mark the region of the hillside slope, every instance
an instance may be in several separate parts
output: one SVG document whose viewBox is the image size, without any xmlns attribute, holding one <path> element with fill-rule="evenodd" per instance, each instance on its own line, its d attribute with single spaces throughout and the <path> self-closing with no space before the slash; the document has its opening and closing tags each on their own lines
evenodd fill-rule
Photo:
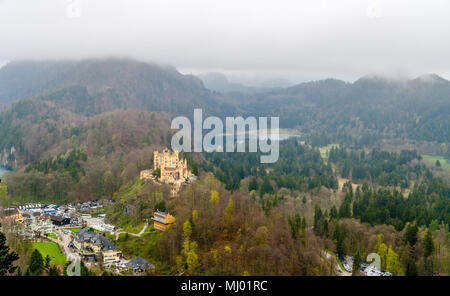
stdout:
<svg viewBox="0 0 450 296">
<path fill-rule="evenodd" d="M 215 108 L 215 101 L 210 91 L 205 88 L 200 80 L 194 76 L 180 74 L 175 68 L 140 62 L 128 59 L 93 59 L 80 61 L 25 61 L 13 62 L 0 69 L 0 108 L 20 99 L 35 97 L 43 97 L 63 106 L 67 103 L 76 111 L 82 111 L 83 115 L 91 115 L 124 107 L 166 112 L 171 115 L 192 115 L 194 107 L 202 107 L 209 110 Z M 95 108 L 87 110 L 83 104 L 87 101 L 96 101 Z"/>
<path fill-rule="evenodd" d="M 24 155 L 28 157 L 33 154 L 34 158 L 27 166 L 19 166 L 16 171 L 5 175 L 5 180 L 8 187 L 9 194 L 16 199 L 50 201 L 85 200 L 95 197 L 111 196 L 122 184 L 134 180 L 141 170 L 149 168 L 154 149 L 166 146 L 169 140 L 170 119 L 166 114 L 130 109 L 103 113 L 83 120 L 80 124 L 73 123 L 73 128 L 65 127 L 50 131 L 44 127 L 50 120 L 45 121 L 32 127 L 25 127 L 25 134 L 29 130 L 41 130 L 41 135 L 29 139 L 24 136 L 24 147 L 43 147 L 42 142 L 46 143 L 45 150 L 30 151 L 25 148 Z"/>
</svg>

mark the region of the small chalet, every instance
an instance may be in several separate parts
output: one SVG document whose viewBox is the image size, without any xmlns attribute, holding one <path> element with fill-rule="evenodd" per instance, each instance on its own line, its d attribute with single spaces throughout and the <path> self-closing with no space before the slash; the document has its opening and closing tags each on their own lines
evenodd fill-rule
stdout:
<svg viewBox="0 0 450 296">
<path fill-rule="evenodd" d="M 168 213 L 159 211 L 155 211 L 152 219 L 154 220 L 154 228 L 159 230 L 163 231 L 167 230 L 170 226 L 170 225 L 174 223 L 176 219 L 171 215 Z"/>
</svg>

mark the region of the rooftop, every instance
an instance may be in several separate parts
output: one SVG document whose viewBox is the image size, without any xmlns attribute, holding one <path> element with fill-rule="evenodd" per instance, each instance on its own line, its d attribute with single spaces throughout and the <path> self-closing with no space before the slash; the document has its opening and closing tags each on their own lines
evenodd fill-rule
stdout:
<svg viewBox="0 0 450 296">
<path fill-rule="evenodd" d="M 154 268 L 155 266 L 151 263 L 144 259 L 140 257 L 135 257 L 134 259 L 130 260 L 127 264 L 128 267 L 140 269 Z"/>
<path fill-rule="evenodd" d="M 168 214 L 168 213 L 160 211 L 157 211 L 153 213 L 156 215 L 165 216 L 169 215 Z"/>
</svg>

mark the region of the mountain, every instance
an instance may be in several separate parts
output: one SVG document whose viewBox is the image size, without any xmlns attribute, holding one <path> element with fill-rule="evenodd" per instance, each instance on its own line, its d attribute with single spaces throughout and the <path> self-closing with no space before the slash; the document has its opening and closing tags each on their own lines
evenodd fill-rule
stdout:
<svg viewBox="0 0 450 296">
<path fill-rule="evenodd" d="M 259 95 L 250 95 L 235 104 L 248 116 L 280 116 L 280 126 L 287 127 L 296 127 L 307 133 L 325 133 L 336 139 L 338 134 L 345 136 L 360 137 L 364 135 L 372 135 L 374 141 L 379 137 L 402 138 L 410 138 L 422 141 L 450 142 L 450 82 L 436 75 L 429 75 L 410 80 L 396 80 L 375 76 L 369 76 L 363 77 L 352 83 L 331 79 L 303 83 L 289 88 L 272 90 Z"/>
<path fill-rule="evenodd" d="M 253 81 L 254 85 L 247 85 L 242 83 L 230 82 L 226 75 L 218 72 L 210 72 L 197 75 L 203 82 L 206 88 L 215 91 L 223 93 L 233 93 L 233 95 L 239 94 L 251 94 L 267 92 L 276 89 L 286 88 L 293 85 L 291 82 L 283 79 L 271 79 L 259 81 Z"/>
<path fill-rule="evenodd" d="M 235 83 L 229 82 L 228 78 L 224 74 L 216 72 L 210 72 L 206 73 L 197 75 L 197 77 L 201 79 L 204 83 L 205 87 L 211 90 L 220 92 L 225 93 L 231 92 L 246 93 L 254 93 L 263 92 L 268 90 L 268 88 L 260 88 L 247 86 L 239 83 Z"/>
<path fill-rule="evenodd" d="M 450 143 L 450 82 L 434 74 L 423 75 L 411 80 L 396 80 L 373 75 L 362 77 L 353 83 L 332 79 L 328 79 L 303 83 L 286 88 L 279 88 L 256 92 L 242 90 L 222 93 L 208 90 L 200 79 L 191 75 L 181 75 L 174 67 L 151 64 L 127 59 L 93 59 L 78 61 L 33 61 L 11 62 L 0 69 L 0 102 L 6 107 L 0 114 L 0 163 L 17 166 L 34 161 L 60 141 L 63 131 L 70 130 L 94 116 L 120 109 L 135 109 L 166 113 L 171 117 L 183 115 L 192 117 L 194 107 L 202 108 L 205 116 L 279 116 L 281 127 L 296 128 L 308 135 L 310 141 L 316 144 L 339 143 L 360 146 L 377 144 L 383 139 L 413 139 L 417 141 L 442 142 Z M 214 73 L 209 75 L 207 86 L 214 82 L 222 87 L 242 87 L 229 83 L 224 74 Z"/>
<path fill-rule="evenodd" d="M 0 202 L 8 207 L 26 203 L 71 203 L 95 199 L 115 201 L 106 210 L 106 221 L 133 233 L 152 217 L 154 210 L 170 212 L 177 219 L 169 231 L 144 233 L 141 237 L 121 235 L 114 242 L 127 258 L 142 256 L 156 266 L 155 275 L 332 275 L 334 265 L 324 259 L 323 250 L 335 250 L 345 255 L 373 252 L 375 242 L 382 240 L 397 257 L 398 275 L 403 274 L 400 264 L 414 262 L 421 274 L 431 274 L 424 269 L 426 260 L 435 260 L 438 274 L 448 274 L 448 247 L 438 254 L 423 257 L 421 240 L 417 241 L 418 253 L 410 258 L 410 244 L 401 244 L 412 223 L 420 228 L 420 238 L 426 227 L 434 229 L 432 239 L 442 247 L 446 244 L 448 232 L 443 228 L 449 222 L 450 192 L 448 182 L 438 177 L 445 173 L 444 158 L 442 164 L 428 163 L 414 145 L 398 153 L 373 147 L 386 140 L 414 139 L 424 145 L 434 141 L 434 146 L 450 140 L 450 82 L 434 74 L 427 74 L 411 80 L 395 80 L 372 75 L 363 77 L 353 83 L 328 79 L 258 92 L 237 91 L 222 93 L 208 90 L 197 77 L 179 74 L 174 68 L 121 59 L 50 62 L 14 62 L 0 69 L 0 100 L 6 108 L 0 112 L 0 163 L 15 168 L 1 176 L 9 194 Z M 279 160 L 272 164 L 261 164 L 259 153 L 182 153 L 190 168 L 198 172 L 198 181 L 182 187 L 176 199 L 170 193 L 170 185 L 140 181 L 139 172 L 152 167 L 153 151 L 169 145 L 172 133 L 171 117 L 181 115 L 192 116 L 193 107 L 202 107 L 206 113 L 222 116 L 278 116 L 282 127 L 296 127 L 307 135 L 306 145 L 295 138 L 280 143 Z M 316 147 L 338 142 L 325 153 Z M 219 75 L 216 80 L 225 86 L 228 82 Z"/>
<path fill-rule="evenodd" d="M 17 157 L 18 166 L 14 173 L 6 174 L 5 178 L 11 195 L 25 199 L 49 200 L 61 202 L 71 200 L 85 200 L 90 196 L 99 196 L 110 195 L 124 183 L 134 180 L 141 170 L 149 167 L 154 149 L 166 146 L 170 140 L 170 118 L 167 114 L 131 109 L 107 112 L 87 118 L 54 109 L 46 102 L 27 101 L 19 104 L 22 111 L 32 107 L 38 112 L 22 116 L 18 105 L 14 106 L 10 119 L 15 122 L 19 121 L 23 123 L 13 127 L 17 141 L 14 146 L 17 151 L 13 157 Z"/>
<path fill-rule="evenodd" d="M 0 69 L 0 106 L 6 106 L 20 99 L 40 96 L 44 100 L 52 101 L 57 105 L 72 109 L 72 111 L 86 115 L 91 115 L 124 107 L 166 112 L 171 115 L 191 115 L 195 107 L 202 107 L 206 110 L 215 110 L 217 103 L 210 91 L 205 88 L 200 80 L 194 76 L 180 74 L 175 68 L 168 66 L 163 66 L 125 59 L 93 59 L 78 61 L 26 61 L 12 62 Z"/>
</svg>

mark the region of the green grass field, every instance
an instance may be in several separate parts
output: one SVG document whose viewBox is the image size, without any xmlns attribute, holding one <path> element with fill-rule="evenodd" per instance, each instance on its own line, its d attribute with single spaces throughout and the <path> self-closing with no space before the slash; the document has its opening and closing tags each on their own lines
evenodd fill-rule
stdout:
<svg viewBox="0 0 450 296">
<path fill-rule="evenodd" d="M 143 222 L 137 225 L 134 225 L 128 224 L 123 227 L 123 231 L 127 232 L 132 233 L 138 234 L 143 228 L 145 226 L 145 222 Z"/>
<path fill-rule="evenodd" d="M 441 168 L 446 170 L 450 170 L 450 163 L 449 163 L 441 156 L 426 155 L 422 155 L 422 157 L 425 163 L 431 166 L 436 167 L 435 164 L 438 159 L 440 163 L 441 164 Z"/>
<path fill-rule="evenodd" d="M 63 266 L 67 262 L 66 257 L 60 248 L 60 247 L 57 243 L 51 242 L 33 242 L 33 247 L 37 249 L 42 255 L 44 259 L 48 254 L 51 259 L 51 264 L 59 265 Z"/>
<path fill-rule="evenodd" d="M 80 232 L 82 228 L 80 227 L 75 227 L 73 228 L 66 228 L 69 230 L 75 233 L 79 232 L 79 230 Z"/>
<path fill-rule="evenodd" d="M 319 147 L 319 150 L 322 158 L 328 157 L 327 156 L 327 152 L 333 148 L 337 147 L 338 148 L 339 148 L 339 144 L 329 144 L 326 146 Z"/>
</svg>

